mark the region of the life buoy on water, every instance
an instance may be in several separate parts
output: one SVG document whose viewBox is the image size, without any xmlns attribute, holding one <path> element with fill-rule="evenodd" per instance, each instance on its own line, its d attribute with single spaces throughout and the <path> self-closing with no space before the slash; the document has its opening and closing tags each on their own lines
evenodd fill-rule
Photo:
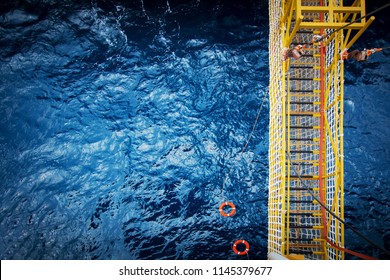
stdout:
<svg viewBox="0 0 390 280">
<path fill-rule="evenodd" d="M 219 210 L 220 214 L 225 217 L 229 217 L 233 216 L 236 212 L 236 210 L 235 205 L 231 202 L 224 202 L 220 205 Z M 226 206 L 227 206 L 231 207 L 231 211 L 227 213 L 222 209 Z"/>
<path fill-rule="evenodd" d="M 246 255 L 248 252 L 250 247 L 248 242 L 244 240 L 237 240 L 233 245 L 233 249 L 234 253 L 238 254 L 239 255 Z M 238 245 L 240 244 L 244 244 L 245 246 L 245 250 L 241 251 L 238 251 L 237 246 Z"/>
</svg>

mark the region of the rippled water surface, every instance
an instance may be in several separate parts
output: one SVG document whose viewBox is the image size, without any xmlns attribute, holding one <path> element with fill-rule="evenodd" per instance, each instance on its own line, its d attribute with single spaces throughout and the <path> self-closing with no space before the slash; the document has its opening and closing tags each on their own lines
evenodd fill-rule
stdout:
<svg viewBox="0 0 390 280">
<path fill-rule="evenodd" d="M 267 187 L 268 105 L 266 100 L 251 142 L 243 155 L 238 156 L 251 131 L 257 113 L 268 86 L 268 4 L 264 1 L 172 1 L 129 1 L 125 4 L 108 1 L 27 1 L 23 4 L 12 1 L 1 4 L 0 26 L 0 178 L 1 182 L 0 255 L 1 259 L 243 259 L 230 249 L 236 239 L 247 239 L 251 245 L 249 259 L 265 259 L 267 249 Z M 384 52 L 377 55 L 368 65 L 368 69 L 351 64 L 347 66 L 346 107 L 346 216 L 358 228 L 389 247 L 390 230 L 389 205 L 389 129 L 390 105 L 388 55 Z M 234 200 L 238 213 L 229 220 L 220 216 L 218 206 L 224 200 Z M 351 233 L 351 247 L 372 254 L 370 247 L 354 239 Z M 232 170 L 224 188 L 223 183 L 228 170 Z"/>
</svg>

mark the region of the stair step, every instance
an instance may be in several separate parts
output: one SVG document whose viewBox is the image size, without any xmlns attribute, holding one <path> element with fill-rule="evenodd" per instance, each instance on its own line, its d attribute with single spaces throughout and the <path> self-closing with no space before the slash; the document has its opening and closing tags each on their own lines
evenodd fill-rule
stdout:
<svg viewBox="0 0 390 280">
<path fill-rule="evenodd" d="M 289 112 L 291 113 L 286 113 L 286 115 L 289 115 L 293 117 L 320 117 L 320 113 L 314 112 Z"/>
<path fill-rule="evenodd" d="M 291 213 L 288 215 L 293 216 L 313 216 L 315 215 L 311 212 L 302 212 L 300 213 Z"/>
<path fill-rule="evenodd" d="M 290 151 L 290 153 L 312 153 L 315 151 L 303 151 L 294 150 Z"/>
<path fill-rule="evenodd" d="M 290 227 L 289 225 L 290 229 L 314 229 L 314 226 L 312 225 L 290 225 Z"/>
<path fill-rule="evenodd" d="M 290 188 L 290 192 L 294 193 L 295 192 L 309 192 L 309 191 L 313 192 L 317 192 L 318 190 L 318 188 L 300 188 L 296 187 L 298 188 Z M 294 195 L 292 194 L 291 194 L 292 196 Z"/>
<path fill-rule="evenodd" d="M 306 66 L 290 66 L 290 69 L 314 69 L 315 66 L 308 66 L 304 65 Z"/>
<path fill-rule="evenodd" d="M 309 224 L 302 225 L 298 224 L 294 224 L 291 222 L 289 226 L 290 229 L 308 229 L 315 230 L 315 231 L 323 229 L 323 226 L 319 225 L 314 225 L 309 223 Z M 308 217 L 304 218 L 303 216 L 301 219 L 314 219 L 310 217 Z M 319 219 L 319 218 L 320 217 L 316 218 Z"/>
<path fill-rule="evenodd" d="M 293 60 L 291 63 L 290 67 L 293 66 L 311 65 L 316 66 L 318 67 L 319 65 L 319 63 L 315 62 L 307 61 Z"/>
<path fill-rule="evenodd" d="M 290 129 L 315 129 L 315 127 L 313 126 L 290 126 Z"/>
<path fill-rule="evenodd" d="M 321 251 L 314 251 L 311 253 L 315 254 L 320 255 L 325 255 L 325 252 Z"/>
<path fill-rule="evenodd" d="M 296 98 L 310 98 L 319 99 L 320 97 L 317 93 L 311 92 L 303 92 L 301 93 L 297 92 L 295 93 L 290 93 L 290 96 Z M 320 101 L 315 101 L 318 102 Z"/>
<path fill-rule="evenodd" d="M 293 187 L 295 188 L 290 188 L 290 191 L 305 191 L 309 190 L 312 191 L 316 191 L 316 188 L 309 188 L 297 187 Z"/>
<path fill-rule="evenodd" d="M 304 18 L 302 21 L 303 22 L 314 22 L 316 21 Z M 296 21 L 297 20 L 293 19 L 290 21 L 295 23 Z"/>
<path fill-rule="evenodd" d="M 313 90 L 306 90 L 294 89 L 290 89 L 290 92 L 300 92 L 298 93 L 307 92 L 314 93 Z"/>
<path fill-rule="evenodd" d="M 306 78 L 294 77 L 290 77 L 290 80 L 302 80 L 313 81 L 317 81 L 314 79 L 320 79 L 315 77 L 311 78 Z"/>
<path fill-rule="evenodd" d="M 300 225 L 292 224 L 290 223 L 289 227 L 294 229 L 298 228 L 315 229 L 320 229 L 325 228 L 321 225 Z"/>
<path fill-rule="evenodd" d="M 298 30 L 297 33 L 302 34 L 314 34 L 313 31 L 302 30 Z"/>
<path fill-rule="evenodd" d="M 319 57 L 321 55 L 319 54 L 302 54 L 302 57 L 313 57 L 311 58 L 315 57 Z"/>
<path fill-rule="evenodd" d="M 305 163 L 303 162 L 307 163 L 311 163 L 315 164 L 313 163 L 318 163 L 318 160 L 314 160 L 300 159 L 293 159 L 289 161 L 292 162 Z"/>
<path fill-rule="evenodd" d="M 314 178 L 314 175 L 300 175 L 301 178 Z M 292 175 L 290 176 L 291 178 L 293 177 L 296 178 L 294 177 L 298 178 L 298 176 L 296 175 Z"/>
<path fill-rule="evenodd" d="M 310 45 L 313 43 L 311 42 L 300 42 L 294 41 L 290 43 L 292 44 L 290 45 Z M 306 47 L 305 49 L 307 49 Z"/>
<path fill-rule="evenodd" d="M 295 105 L 315 105 L 314 102 L 298 101 L 291 101 L 288 103 Z"/>
<path fill-rule="evenodd" d="M 314 139 L 312 138 L 290 138 L 290 141 L 314 141 Z"/>
</svg>

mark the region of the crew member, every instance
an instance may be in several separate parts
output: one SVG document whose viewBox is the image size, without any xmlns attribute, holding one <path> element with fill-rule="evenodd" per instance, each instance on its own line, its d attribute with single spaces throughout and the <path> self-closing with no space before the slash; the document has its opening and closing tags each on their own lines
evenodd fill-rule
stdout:
<svg viewBox="0 0 390 280">
<path fill-rule="evenodd" d="M 300 44 L 294 47 L 289 49 L 285 48 L 283 50 L 283 56 L 284 60 L 288 60 L 286 59 L 292 57 L 297 60 L 300 59 L 304 52 L 303 49 L 304 49 L 306 45 L 302 45 Z"/>
<path fill-rule="evenodd" d="M 378 52 L 382 50 L 381 48 L 375 48 L 371 49 L 365 49 L 361 51 L 359 50 L 355 50 L 349 53 L 348 53 L 347 49 L 343 50 L 343 51 L 341 54 L 341 58 L 342 60 L 347 59 L 354 59 L 360 62 L 360 61 L 364 61 L 368 60 L 369 56 L 376 52 Z"/>
</svg>

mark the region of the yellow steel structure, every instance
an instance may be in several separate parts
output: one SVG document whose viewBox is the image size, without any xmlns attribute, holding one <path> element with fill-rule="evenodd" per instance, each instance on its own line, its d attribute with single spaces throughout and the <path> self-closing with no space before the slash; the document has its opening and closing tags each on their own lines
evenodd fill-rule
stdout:
<svg viewBox="0 0 390 280">
<path fill-rule="evenodd" d="M 343 119 L 344 73 L 343 62 L 340 58 L 340 53 L 351 46 L 375 18 L 365 19 L 365 0 L 356 0 L 351 6 L 344 6 L 341 0 L 270 0 L 269 5 L 270 26 L 269 53 L 270 74 L 269 97 L 270 109 L 269 132 L 269 192 L 268 215 L 268 252 L 276 253 L 291 259 L 344 259 L 344 225 L 321 206 L 319 200 L 338 217 L 344 220 L 344 204 Z M 305 53 L 300 59 L 283 59 L 283 48 L 293 48 L 299 44 L 306 44 Z M 322 35 L 324 39 L 319 42 L 312 42 L 313 35 Z"/>
</svg>

